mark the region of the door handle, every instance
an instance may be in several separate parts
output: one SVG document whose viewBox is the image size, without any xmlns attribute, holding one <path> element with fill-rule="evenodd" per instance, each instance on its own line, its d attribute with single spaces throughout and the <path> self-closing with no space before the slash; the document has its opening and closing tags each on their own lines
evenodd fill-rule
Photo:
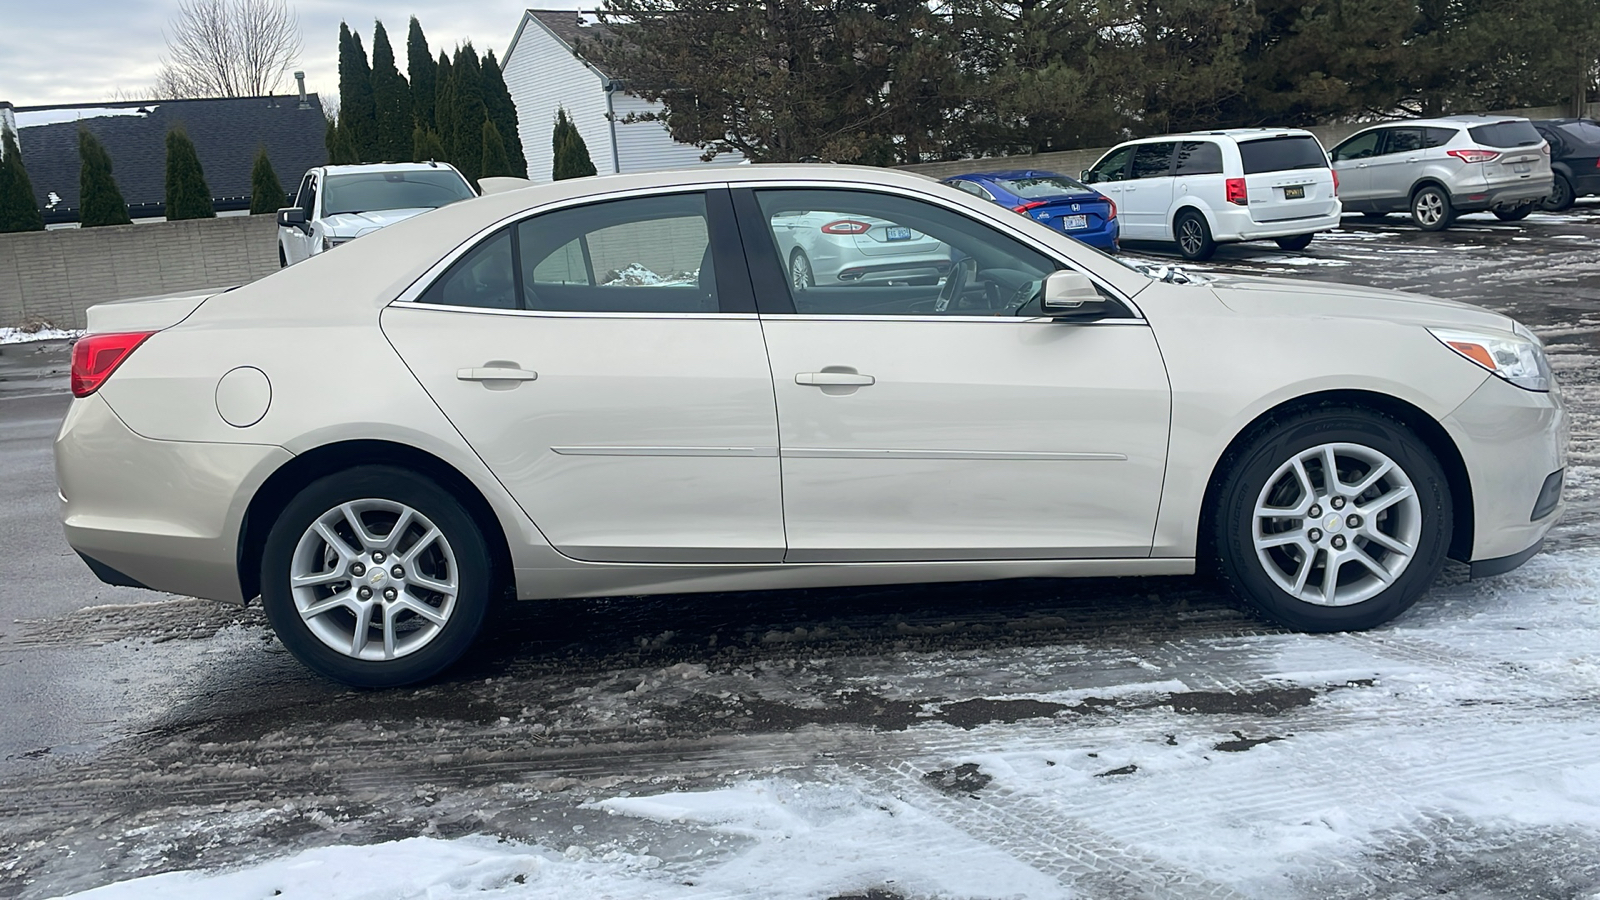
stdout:
<svg viewBox="0 0 1600 900">
<path fill-rule="evenodd" d="M 866 386 L 875 384 L 874 376 L 848 372 L 823 371 L 822 372 L 798 373 L 795 377 L 796 384 L 815 386 Z"/>
<path fill-rule="evenodd" d="M 456 371 L 457 379 L 463 381 L 532 381 L 538 378 L 537 372 L 513 367 L 486 366 L 484 367 L 461 368 Z"/>
</svg>

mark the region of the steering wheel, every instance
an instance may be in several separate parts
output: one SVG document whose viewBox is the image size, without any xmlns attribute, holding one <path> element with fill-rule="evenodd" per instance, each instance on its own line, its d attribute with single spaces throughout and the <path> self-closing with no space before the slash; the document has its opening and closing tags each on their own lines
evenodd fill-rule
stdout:
<svg viewBox="0 0 1600 900">
<path fill-rule="evenodd" d="M 947 311 L 951 303 L 960 297 L 970 281 L 976 269 L 976 258 L 968 257 L 954 263 L 935 303 L 935 313 L 943 313 Z"/>
</svg>

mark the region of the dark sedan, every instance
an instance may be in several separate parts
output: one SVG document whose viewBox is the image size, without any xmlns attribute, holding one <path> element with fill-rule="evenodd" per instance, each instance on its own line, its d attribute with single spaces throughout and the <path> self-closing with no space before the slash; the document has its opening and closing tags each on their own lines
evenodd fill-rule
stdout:
<svg viewBox="0 0 1600 900">
<path fill-rule="evenodd" d="M 1600 194 L 1600 121 L 1568 118 L 1536 121 L 1532 123 L 1551 148 L 1551 162 L 1554 178 L 1552 192 L 1542 205 L 1547 210 L 1562 211 L 1570 208 L 1578 197 Z"/>
</svg>

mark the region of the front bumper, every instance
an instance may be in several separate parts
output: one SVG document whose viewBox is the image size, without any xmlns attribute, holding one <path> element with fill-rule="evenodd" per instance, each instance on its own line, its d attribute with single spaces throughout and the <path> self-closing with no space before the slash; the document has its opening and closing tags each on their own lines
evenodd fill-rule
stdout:
<svg viewBox="0 0 1600 900">
<path fill-rule="evenodd" d="M 1470 557 L 1475 575 L 1496 574 L 1515 568 L 1536 553 L 1547 532 L 1560 519 L 1565 501 L 1540 504 L 1547 479 L 1565 467 L 1569 420 L 1558 389 L 1545 394 L 1522 390 L 1496 377 L 1491 377 L 1442 422 L 1461 454 L 1470 483 L 1473 508 L 1473 539 Z"/>
<path fill-rule="evenodd" d="M 287 450 L 273 445 L 165 441 L 143 438 L 129 429 L 99 393 L 73 402 L 54 445 L 63 524 L 70 547 L 93 562 L 90 568 L 107 583 L 125 584 L 209 599 L 242 601 L 236 544 L 248 501 L 270 474 L 293 457 Z"/>
</svg>

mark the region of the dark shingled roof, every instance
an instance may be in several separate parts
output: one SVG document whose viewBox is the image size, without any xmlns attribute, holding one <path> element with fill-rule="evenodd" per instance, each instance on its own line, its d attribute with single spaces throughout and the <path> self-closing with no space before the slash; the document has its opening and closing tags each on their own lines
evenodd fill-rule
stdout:
<svg viewBox="0 0 1600 900">
<path fill-rule="evenodd" d="M 149 109 L 142 115 L 103 115 L 55 124 L 27 126 L 17 122 L 23 157 L 39 205 L 48 223 L 78 220 L 80 164 L 77 133 L 80 126 L 92 132 L 105 146 L 113 162 L 115 178 L 134 218 L 165 215 L 165 138 L 170 129 L 181 125 L 195 144 L 217 210 L 246 209 L 249 205 L 251 171 L 258 148 L 264 145 L 280 181 L 289 192 L 294 190 L 306 170 L 326 164 L 325 132 L 326 122 L 318 96 L 309 93 L 307 108 L 300 108 L 298 96 L 102 103 L 14 108 L 21 121 L 30 112 L 79 109 Z M 50 191 L 62 198 L 53 209 L 46 209 Z"/>
<path fill-rule="evenodd" d="M 612 30 L 597 21 L 596 14 L 572 10 L 529 9 L 526 11 L 552 32 L 570 48 L 576 50 L 582 40 L 595 40 L 609 36 Z"/>
</svg>

